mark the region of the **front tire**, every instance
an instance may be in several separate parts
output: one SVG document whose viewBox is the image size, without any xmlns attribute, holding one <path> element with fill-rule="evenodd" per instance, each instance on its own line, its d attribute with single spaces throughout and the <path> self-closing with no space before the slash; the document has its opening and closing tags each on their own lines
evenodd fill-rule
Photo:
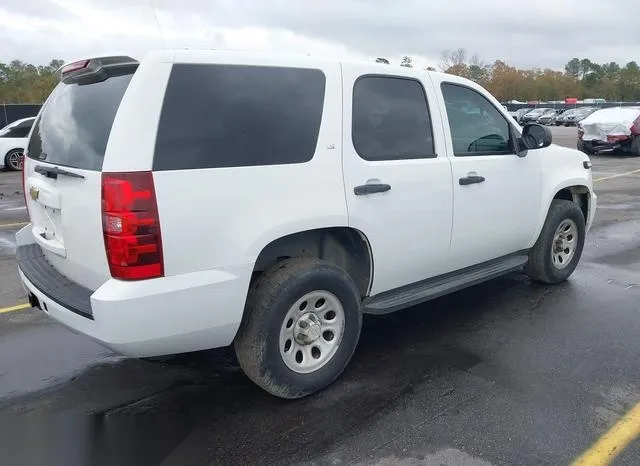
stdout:
<svg viewBox="0 0 640 466">
<path fill-rule="evenodd" d="M 352 278 L 336 265 L 321 259 L 289 259 L 278 264 L 258 278 L 251 287 L 240 328 L 233 343 L 239 363 L 245 373 L 253 382 L 274 396 L 289 399 L 300 398 L 321 390 L 333 382 L 343 371 L 352 357 L 359 339 L 362 323 L 360 295 Z"/>
<path fill-rule="evenodd" d="M 5 156 L 5 161 L 4 159 L 6 170 L 17 171 L 21 170 L 23 165 L 24 159 L 24 149 L 11 149 Z"/>
<path fill-rule="evenodd" d="M 524 271 L 535 281 L 550 284 L 556 284 L 567 280 L 577 266 L 581 256 L 585 239 L 586 231 L 584 215 L 578 205 L 570 200 L 554 199 L 551 204 L 544 226 L 536 243 L 529 254 L 529 259 Z"/>
</svg>

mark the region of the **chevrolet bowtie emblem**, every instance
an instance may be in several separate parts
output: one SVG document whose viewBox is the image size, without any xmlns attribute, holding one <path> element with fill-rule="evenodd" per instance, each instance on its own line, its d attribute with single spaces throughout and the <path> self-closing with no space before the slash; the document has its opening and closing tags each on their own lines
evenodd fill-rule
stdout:
<svg viewBox="0 0 640 466">
<path fill-rule="evenodd" d="M 30 187 L 29 194 L 30 192 L 30 196 L 34 201 L 38 199 L 39 195 L 39 191 L 38 189 L 34 187 Z"/>
</svg>

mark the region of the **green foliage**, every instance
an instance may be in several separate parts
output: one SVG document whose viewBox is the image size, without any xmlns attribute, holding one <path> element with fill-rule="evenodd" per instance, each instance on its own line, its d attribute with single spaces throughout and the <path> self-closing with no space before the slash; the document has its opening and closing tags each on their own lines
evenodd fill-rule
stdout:
<svg viewBox="0 0 640 466">
<path fill-rule="evenodd" d="M 485 87 L 500 100 L 505 101 L 515 99 L 524 101 L 535 100 L 562 100 L 567 97 L 588 98 L 603 98 L 609 101 L 629 101 L 640 102 L 640 68 L 637 62 L 632 61 L 623 66 L 614 62 L 599 64 L 587 59 L 572 58 L 566 65 L 564 72 L 547 69 L 518 69 L 499 60 L 490 65 L 482 63 L 475 54 L 468 60 L 464 49 L 443 52 L 441 66 L 444 72 L 465 77 Z M 64 63 L 60 60 L 52 60 L 47 66 L 35 66 L 15 59 L 10 64 L 0 63 L 0 103 L 43 103 L 58 82 L 55 72 Z M 413 58 L 405 55 L 401 60 L 401 66 L 413 67 Z M 386 58 L 377 58 L 378 63 L 390 63 Z"/>
<path fill-rule="evenodd" d="M 623 67 L 614 62 L 599 64 L 587 59 L 573 58 L 567 63 L 563 72 L 550 69 L 519 69 L 499 60 L 492 64 L 484 64 L 475 54 L 469 59 L 465 49 L 461 48 L 452 51 L 448 50 L 442 53 L 440 66 L 442 71 L 467 78 L 485 87 L 501 101 L 517 100 L 524 101 L 560 101 L 568 97 L 583 98 L 603 98 L 608 101 L 625 101 L 640 102 L 640 66 L 634 61 L 628 63 Z M 406 56 L 402 58 L 402 63 L 412 64 L 412 57 Z"/>
<path fill-rule="evenodd" d="M 36 66 L 17 60 L 15 60 L 8 64 L 0 62 L 0 103 L 42 103 L 48 96 L 58 82 L 54 72 L 64 63 L 60 60 L 53 60 L 46 66 Z"/>
<path fill-rule="evenodd" d="M 636 62 L 631 62 L 622 67 L 614 62 L 599 64 L 587 59 L 572 58 L 566 65 L 564 73 L 549 69 L 519 69 L 508 65 L 502 61 L 497 61 L 492 65 L 483 65 L 475 56 L 467 63 L 465 49 L 459 49 L 455 52 L 443 52 L 443 71 L 470 79 L 484 86 L 501 101 L 515 100 L 527 101 L 536 100 L 548 101 L 563 100 L 567 97 L 586 98 L 603 98 L 609 101 L 627 101 L 640 102 L 640 68 Z"/>
</svg>

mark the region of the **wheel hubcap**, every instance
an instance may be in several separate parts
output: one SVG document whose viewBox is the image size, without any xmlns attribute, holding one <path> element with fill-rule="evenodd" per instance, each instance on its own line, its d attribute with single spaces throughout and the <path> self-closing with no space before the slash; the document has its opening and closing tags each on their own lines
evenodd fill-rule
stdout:
<svg viewBox="0 0 640 466">
<path fill-rule="evenodd" d="M 345 316 L 343 307 L 338 298 L 330 292 L 324 291 L 314 291 L 303 296 L 289 309 L 281 326 L 279 342 L 281 356 L 288 368 L 298 373 L 309 373 L 319 369 L 330 361 L 337 351 L 342 340 L 345 324 Z"/>
<path fill-rule="evenodd" d="M 575 254 L 576 248 L 578 241 L 578 231 L 576 223 L 570 219 L 566 219 L 560 223 L 560 224 L 556 230 L 554 237 L 551 254 L 552 254 L 552 262 L 555 268 L 559 269 L 563 269 L 569 265 Z"/>
<path fill-rule="evenodd" d="M 23 167 L 24 158 L 24 154 L 21 152 L 13 152 L 13 153 L 9 155 L 9 163 L 11 164 L 12 168 L 19 169 Z"/>
</svg>

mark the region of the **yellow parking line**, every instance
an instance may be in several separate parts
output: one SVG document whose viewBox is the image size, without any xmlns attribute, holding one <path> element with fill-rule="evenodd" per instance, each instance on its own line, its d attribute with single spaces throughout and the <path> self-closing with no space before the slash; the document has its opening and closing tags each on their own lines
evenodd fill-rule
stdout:
<svg viewBox="0 0 640 466">
<path fill-rule="evenodd" d="M 0 308 L 0 314 L 5 313 L 22 310 L 25 309 L 33 307 L 30 304 L 26 303 L 14 306 L 2 308 Z"/>
<path fill-rule="evenodd" d="M 594 182 L 597 182 L 606 180 L 616 178 L 633 174 L 638 173 L 640 173 L 640 169 L 636 169 L 638 170 L 635 170 L 623 173 L 613 175 L 600 178 L 594 180 Z"/>
<path fill-rule="evenodd" d="M 0 228 L 4 228 L 19 227 L 25 226 L 29 223 L 27 222 L 16 222 L 18 223 L 14 223 L 0 224 Z"/>
<path fill-rule="evenodd" d="M 590 448 L 573 463 L 573 466 L 595 466 L 608 465 L 634 440 L 640 437 L 640 403 L 639 403 L 622 418 Z"/>
</svg>

